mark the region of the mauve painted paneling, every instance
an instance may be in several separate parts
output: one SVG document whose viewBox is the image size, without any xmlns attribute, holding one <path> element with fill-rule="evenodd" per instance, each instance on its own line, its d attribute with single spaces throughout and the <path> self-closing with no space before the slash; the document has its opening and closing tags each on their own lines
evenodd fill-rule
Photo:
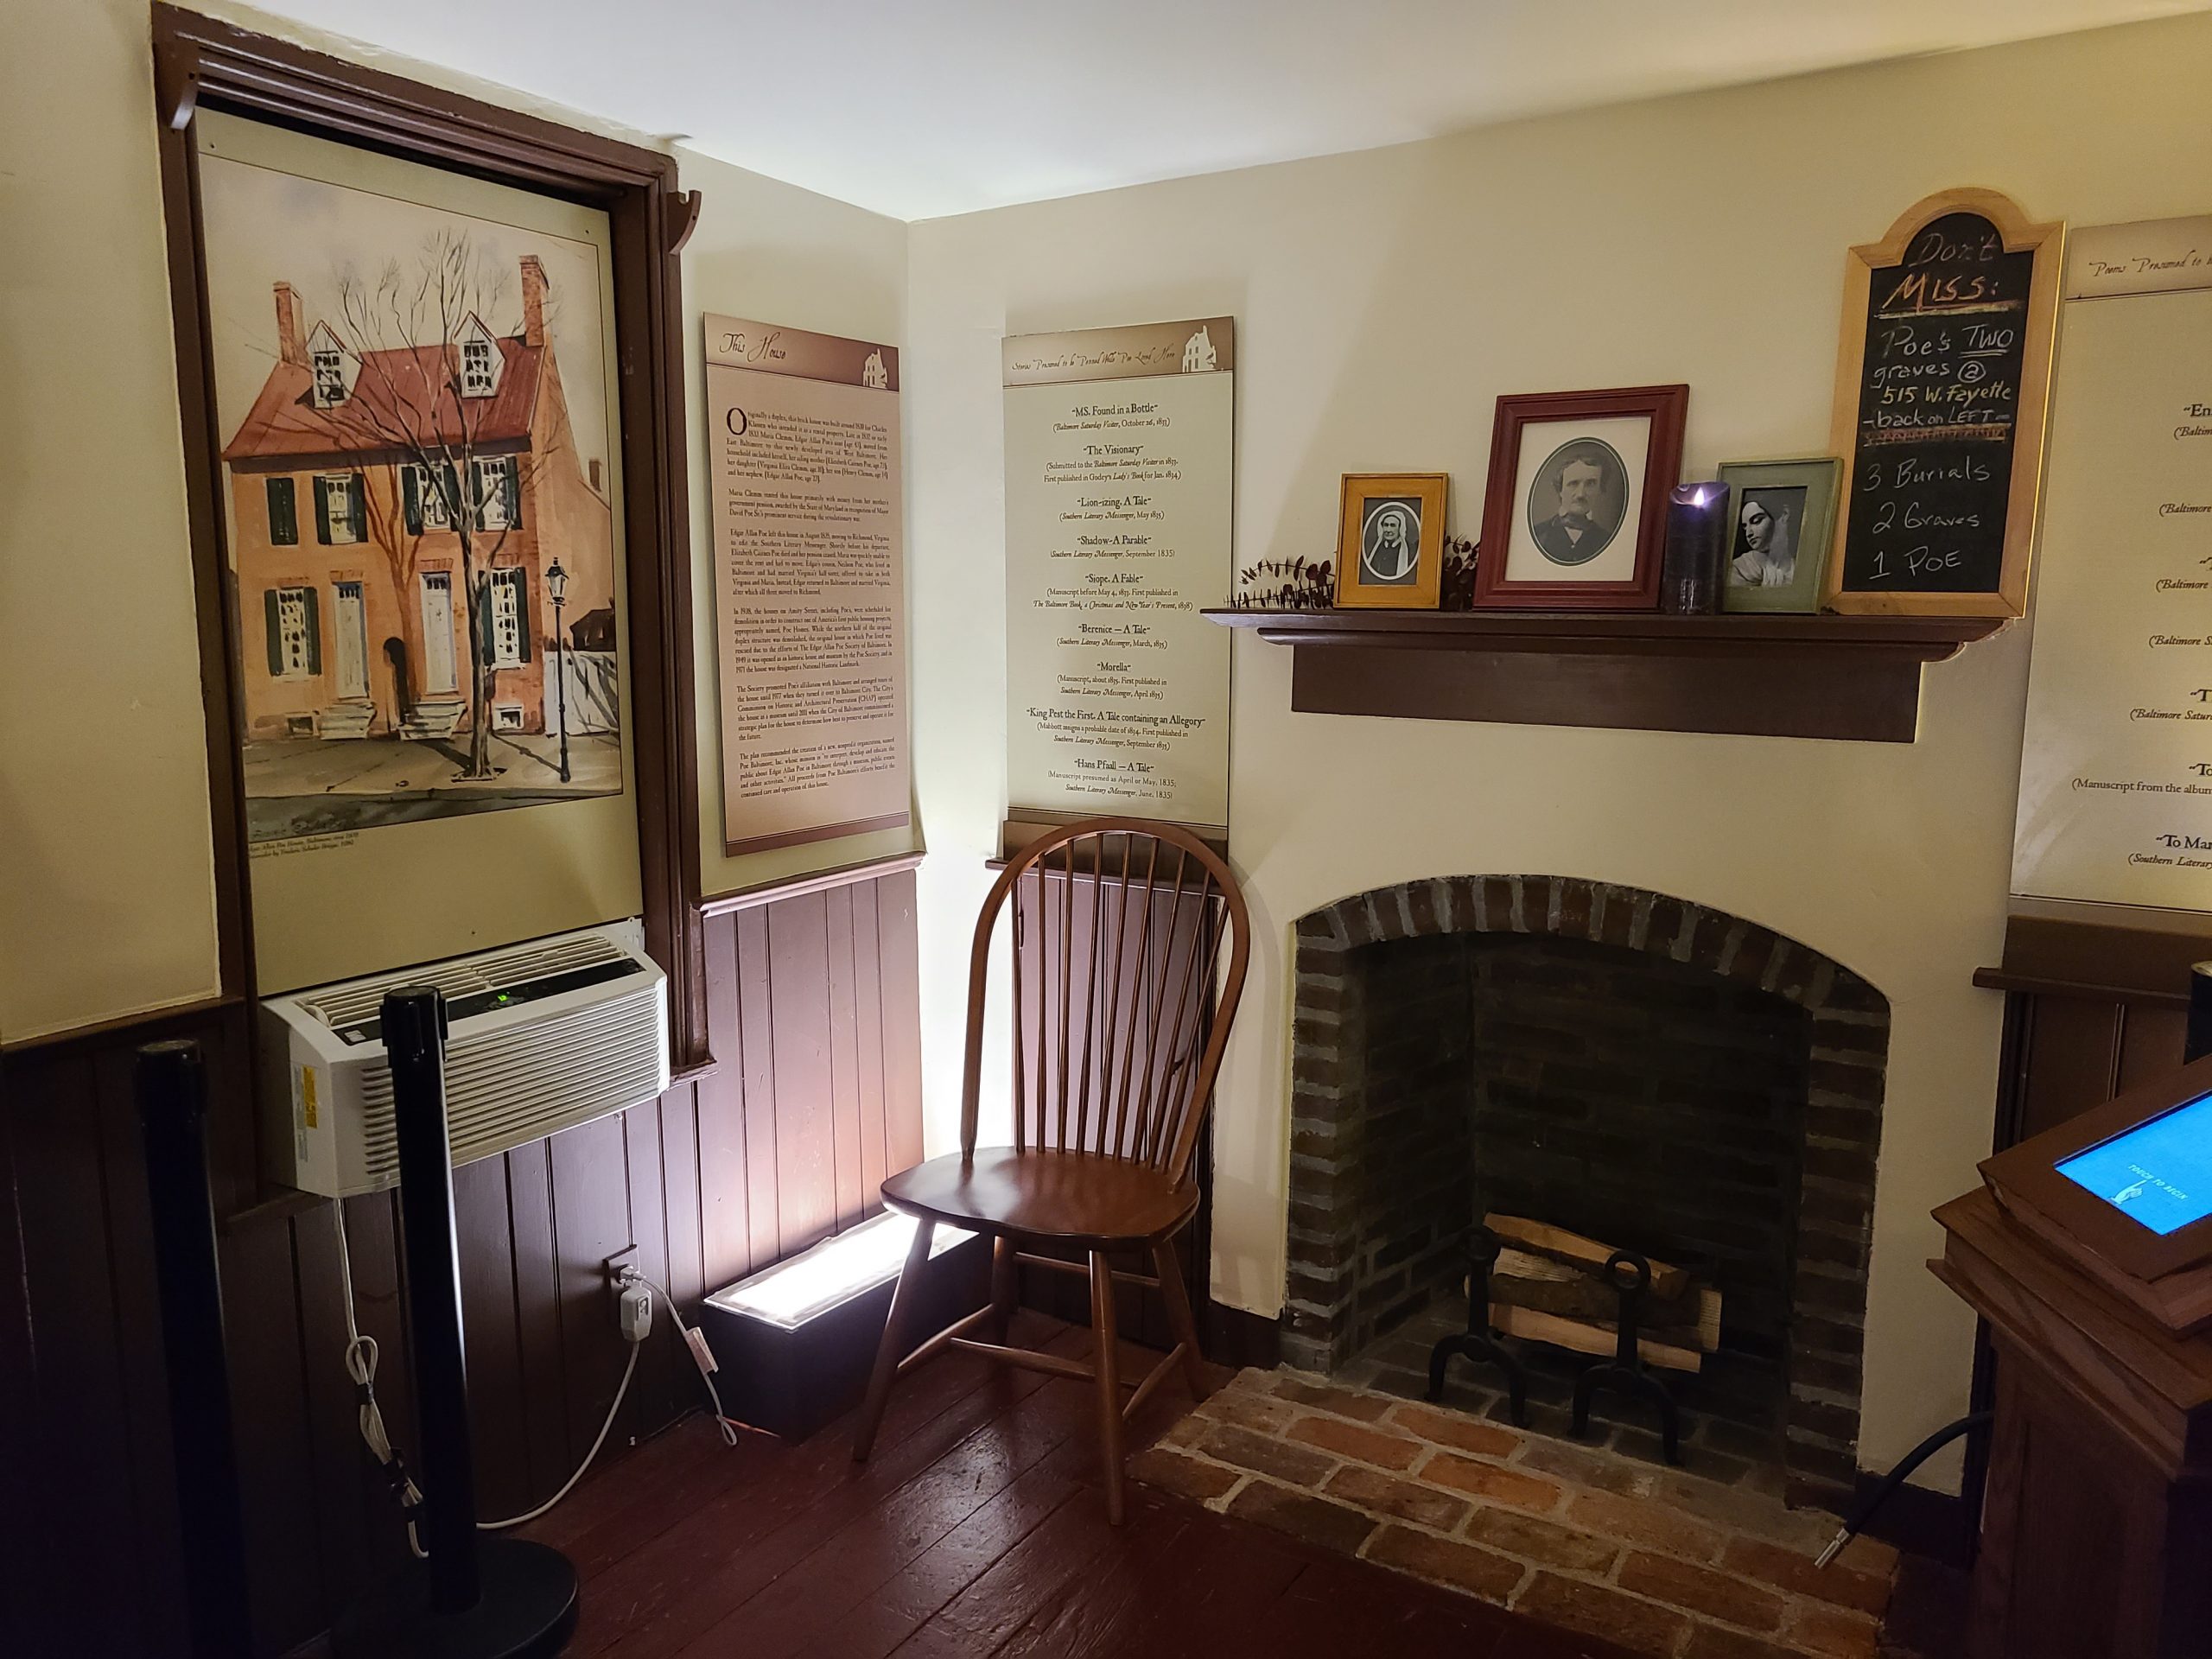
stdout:
<svg viewBox="0 0 2212 1659">
<path fill-rule="evenodd" d="M 920 1128 L 914 877 L 906 872 L 709 919 L 709 1003 L 717 1069 L 627 1113 L 469 1167 L 455 1180 L 480 1497 L 487 1510 L 535 1504 L 559 1486 L 597 1428 L 624 1361 L 600 1263 L 626 1243 L 686 1302 L 874 1209 L 880 1175 L 919 1158 Z M 231 1008 L 20 1050 L 0 1066 L 0 1653 L 25 1659 L 169 1659 L 184 1652 L 172 1484 L 141 1164 L 129 1085 L 130 1049 L 156 1036 L 193 1035 L 207 1047 L 219 1147 L 245 1147 L 245 1015 Z M 320 1205 L 290 1216 L 239 1218 L 221 1246 L 260 1653 L 279 1655 L 314 1635 L 346 1597 L 397 1562 L 404 1544 L 396 1513 L 355 1438 L 329 1210 Z M 384 1344 L 378 1387 L 395 1435 L 413 1444 L 394 1210 L 389 1196 L 350 1201 L 346 1213 L 362 1325 Z M 610 1448 L 613 1456 L 702 1399 L 663 1318 Z M 223 1168 L 218 1191 L 240 1189 L 243 1172 Z"/>
</svg>

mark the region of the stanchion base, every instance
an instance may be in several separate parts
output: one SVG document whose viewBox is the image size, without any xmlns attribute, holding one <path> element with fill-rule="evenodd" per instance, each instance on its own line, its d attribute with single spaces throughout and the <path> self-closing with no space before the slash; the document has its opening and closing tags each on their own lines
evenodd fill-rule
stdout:
<svg viewBox="0 0 2212 1659">
<path fill-rule="evenodd" d="M 417 1561 L 404 1576 L 362 1598 L 342 1613 L 332 1630 L 331 1646 L 337 1659 L 543 1659 L 562 1652 L 576 1627 L 579 1580 L 568 1558 L 547 1546 L 521 1540 L 486 1536 L 478 1546 L 481 1595 L 475 1607 L 459 1615 L 440 1616 L 430 1611 L 428 1569 Z"/>
</svg>

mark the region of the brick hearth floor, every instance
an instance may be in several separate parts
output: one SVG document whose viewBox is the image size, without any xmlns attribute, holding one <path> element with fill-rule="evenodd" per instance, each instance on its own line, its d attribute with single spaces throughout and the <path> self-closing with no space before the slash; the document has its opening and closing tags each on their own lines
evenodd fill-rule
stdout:
<svg viewBox="0 0 2212 1659">
<path fill-rule="evenodd" d="M 1243 1370 L 1131 1463 L 1137 1478 L 1306 1540 L 1662 1659 L 1872 1659 L 1897 1567 L 1896 1552 L 1872 1539 L 1858 1538 L 1830 1569 L 1816 1570 L 1811 1560 L 1836 1522 L 1819 1511 L 1792 1511 L 1769 1494 L 1367 1389 L 1337 1387 L 1292 1371 Z"/>
<path fill-rule="evenodd" d="M 1759 1413 L 1748 1402 L 1761 1393 L 1779 1394 L 1779 1383 L 1734 1354 L 1708 1355 L 1703 1376 L 1660 1372 L 1679 1404 L 1681 1465 L 1690 1472 L 1782 1499 L 1787 1479 L 1779 1459 L 1779 1400 L 1766 1404 L 1770 1424 L 1763 1430 L 1751 1425 Z M 1341 1367 L 1331 1379 L 1342 1386 L 1370 1389 L 1417 1402 L 1425 1399 L 1431 1350 L 1438 1338 L 1465 1331 L 1464 1294 L 1438 1300 Z M 1512 1344 L 1525 1367 L 1528 1427 L 1559 1440 L 1569 1437 L 1573 1382 L 1595 1359 L 1534 1343 Z M 1612 1390 L 1599 1390 L 1592 1403 L 1592 1443 L 1650 1465 L 1662 1463 L 1663 1453 L 1653 1410 L 1641 1399 Z M 1473 1415 L 1510 1423 L 1507 1398 L 1495 1368 L 1455 1360 L 1448 1369 L 1442 1404 Z"/>
</svg>

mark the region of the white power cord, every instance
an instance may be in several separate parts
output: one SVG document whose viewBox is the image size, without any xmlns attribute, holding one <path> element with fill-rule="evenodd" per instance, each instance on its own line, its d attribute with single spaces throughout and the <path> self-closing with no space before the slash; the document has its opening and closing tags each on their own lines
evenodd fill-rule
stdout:
<svg viewBox="0 0 2212 1659">
<path fill-rule="evenodd" d="M 594 1442 L 568 1480 L 547 1500 L 523 1515 L 477 1524 L 479 1531 L 500 1531 L 521 1526 L 546 1514 L 567 1497 L 592 1465 L 612 1429 L 633 1377 L 640 1345 L 651 1329 L 651 1295 L 659 1295 L 706 1383 L 719 1431 L 728 1446 L 738 1444 L 737 1426 L 724 1415 L 712 1375 L 715 1364 L 702 1333 L 686 1324 L 670 1294 L 632 1267 L 622 1269 L 617 1282 L 625 1288 L 621 1304 L 621 1330 L 629 1351 L 621 1380 Z M 428 1558 L 416 1535 L 415 1513 L 424 1499 L 390 1439 L 372 1390 L 379 1352 L 376 1340 L 359 1332 L 341 1202 L 331 1205 L 341 1280 L 341 1296 L 348 1337 L 343 1361 L 358 1393 L 359 1431 L 368 1450 L 384 1469 L 405 1516 L 410 1548 L 417 1558 Z"/>
<path fill-rule="evenodd" d="M 378 1344 L 359 1330 L 342 1202 L 334 1199 L 331 1206 L 341 1281 L 341 1299 L 348 1339 L 344 1353 L 344 1366 L 356 1389 L 359 1434 L 372 1454 L 384 1471 L 404 1515 L 410 1548 L 418 1559 L 427 1555 L 416 1538 L 414 1516 L 423 1497 L 391 1441 L 373 1389 L 379 1354 Z"/>
<path fill-rule="evenodd" d="M 479 1531 L 499 1531 L 519 1526 L 542 1516 L 562 1501 L 586 1473 L 597 1455 L 616 1419 L 633 1373 L 639 1349 L 639 1338 L 632 1338 L 624 1374 L 608 1413 L 589 1450 L 566 1483 L 553 1496 L 526 1513 L 497 1522 L 478 1522 Z"/>
<path fill-rule="evenodd" d="M 632 1266 L 623 1268 L 623 1281 L 639 1283 L 658 1296 L 666 1307 L 702 1378 L 711 1402 L 714 1419 L 726 1445 L 734 1447 L 739 1444 L 739 1430 L 744 1427 L 726 1415 L 713 1375 L 718 1368 L 703 1333 L 696 1326 L 687 1325 L 671 1294 Z"/>
</svg>

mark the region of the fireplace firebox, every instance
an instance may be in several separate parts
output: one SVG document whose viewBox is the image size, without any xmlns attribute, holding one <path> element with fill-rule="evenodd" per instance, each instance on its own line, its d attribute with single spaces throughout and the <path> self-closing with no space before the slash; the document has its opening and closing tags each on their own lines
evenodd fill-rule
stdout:
<svg viewBox="0 0 2212 1659">
<path fill-rule="evenodd" d="M 1855 1479 L 1867 1268 L 1888 1038 L 1886 999 L 1844 966 L 1753 923 L 1665 894 L 1572 878 L 1516 875 L 1440 878 L 1362 893 L 1302 917 L 1297 927 L 1286 1362 L 1338 1376 L 1395 1332 L 1462 1293 L 1467 1230 L 1490 1212 L 1526 1217 L 1678 1265 L 1722 1294 L 1718 1345 L 1696 1376 L 1668 1379 L 1700 1414 L 1727 1421 L 1729 1449 L 1777 1471 L 1794 1503 L 1840 1503 Z M 1597 1361 L 1537 1349 L 1555 1371 Z"/>
</svg>

